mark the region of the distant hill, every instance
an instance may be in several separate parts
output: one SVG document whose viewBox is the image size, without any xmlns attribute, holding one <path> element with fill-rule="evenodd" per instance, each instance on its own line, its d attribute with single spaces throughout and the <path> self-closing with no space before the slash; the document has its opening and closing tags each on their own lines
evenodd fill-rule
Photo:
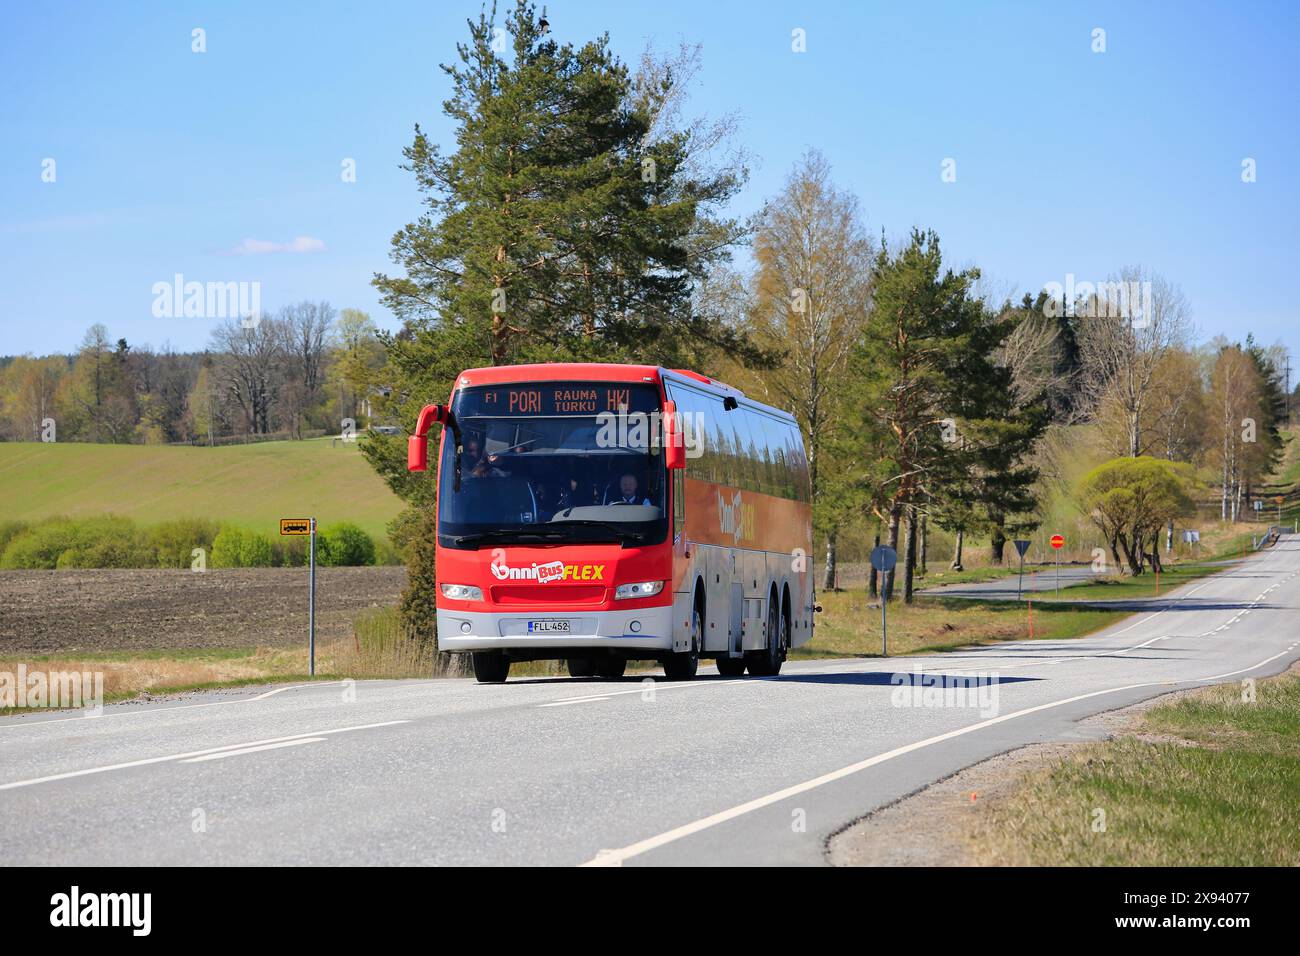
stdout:
<svg viewBox="0 0 1300 956">
<path fill-rule="evenodd" d="M 322 525 L 343 520 L 354 522 L 380 541 L 386 537 L 386 524 L 403 506 L 366 462 L 355 443 L 337 443 L 325 438 L 305 441 L 284 441 L 217 447 L 0 442 L 0 521 L 110 513 L 131 518 L 143 525 L 180 517 L 205 517 L 276 535 L 280 517 L 316 517 Z"/>
</svg>

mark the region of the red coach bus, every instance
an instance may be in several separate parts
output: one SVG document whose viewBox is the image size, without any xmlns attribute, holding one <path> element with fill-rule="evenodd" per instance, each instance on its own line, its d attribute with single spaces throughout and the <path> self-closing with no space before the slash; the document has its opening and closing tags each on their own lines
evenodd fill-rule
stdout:
<svg viewBox="0 0 1300 956">
<path fill-rule="evenodd" d="M 408 470 L 427 470 L 429 431 L 435 422 L 443 425 L 438 457 L 436 581 L 439 649 L 471 653 L 479 682 L 504 682 L 513 660 L 563 659 L 574 676 L 620 677 L 629 659 L 658 660 L 671 680 L 694 678 L 700 659 L 714 659 L 722 675 L 776 675 L 790 649 L 811 640 L 813 624 L 809 474 L 801 433 L 790 414 L 749 399 L 739 391 L 697 373 L 640 365 L 548 364 L 471 369 L 459 375 L 447 404 L 424 407 L 408 446 Z"/>
</svg>

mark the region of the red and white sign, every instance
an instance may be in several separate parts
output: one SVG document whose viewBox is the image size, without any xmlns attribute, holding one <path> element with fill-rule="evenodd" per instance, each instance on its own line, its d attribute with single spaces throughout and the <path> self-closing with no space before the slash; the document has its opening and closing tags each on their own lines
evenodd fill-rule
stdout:
<svg viewBox="0 0 1300 956">
<path fill-rule="evenodd" d="M 1051 547 L 1058 550 L 1064 547 L 1065 541 L 1064 537 L 1060 534 L 1056 534 L 1051 537 L 1050 541 Z"/>
</svg>

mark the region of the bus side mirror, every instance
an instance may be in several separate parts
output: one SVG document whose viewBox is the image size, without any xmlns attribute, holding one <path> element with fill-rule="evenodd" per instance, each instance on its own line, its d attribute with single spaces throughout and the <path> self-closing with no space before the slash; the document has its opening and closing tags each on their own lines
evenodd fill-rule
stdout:
<svg viewBox="0 0 1300 956">
<path fill-rule="evenodd" d="M 428 430 L 434 422 L 446 422 L 446 408 L 441 405 L 427 405 L 421 411 L 418 416 L 415 432 L 408 439 L 408 472 L 421 472 L 427 470 L 428 456 Z"/>
<path fill-rule="evenodd" d="M 665 467 L 670 470 L 676 470 L 685 468 L 686 462 L 685 449 L 675 402 L 665 401 L 664 409 Z"/>
</svg>

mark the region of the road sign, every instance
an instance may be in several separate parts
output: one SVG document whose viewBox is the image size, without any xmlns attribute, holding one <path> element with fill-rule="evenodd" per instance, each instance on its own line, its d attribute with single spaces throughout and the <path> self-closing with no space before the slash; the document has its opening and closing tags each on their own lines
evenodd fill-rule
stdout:
<svg viewBox="0 0 1300 956">
<path fill-rule="evenodd" d="M 1055 585 L 1056 592 L 1059 596 L 1060 584 L 1059 578 L 1060 562 L 1060 551 L 1064 547 L 1065 541 L 1064 537 L 1060 534 L 1054 534 L 1050 539 L 1050 543 L 1056 554 Z"/>
<path fill-rule="evenodd" d="M 316 536 L 316 518 L 280 519 L 280 535 L 301 535 L 310 536 L 309 551 L 309 674 L 315 675 L 315 606 L 316 572 L 315 552 Z"/>
<path fill-rule="evenodd" d="M 1016 539 L 1013 543 L 1018 553 L 1020 561 L 1019 567 L 1018 586 L 1018 600 L 1022 597 L 1024 557 L 1031 543 L 1031 540 L 1021 539 Z"/>
<path fill-rule="evenodd" d="M 887 546 L 877 546 L 871 552 L 870 559 L 872 567 L 883 574 L 894 570 L 897 560 L 897 553 L 895 549 Z M 886 590 L 883 580 L 879 589 L 882 617 L 882 655 L 887 657 L 887 639 Z"/>
</svg>

